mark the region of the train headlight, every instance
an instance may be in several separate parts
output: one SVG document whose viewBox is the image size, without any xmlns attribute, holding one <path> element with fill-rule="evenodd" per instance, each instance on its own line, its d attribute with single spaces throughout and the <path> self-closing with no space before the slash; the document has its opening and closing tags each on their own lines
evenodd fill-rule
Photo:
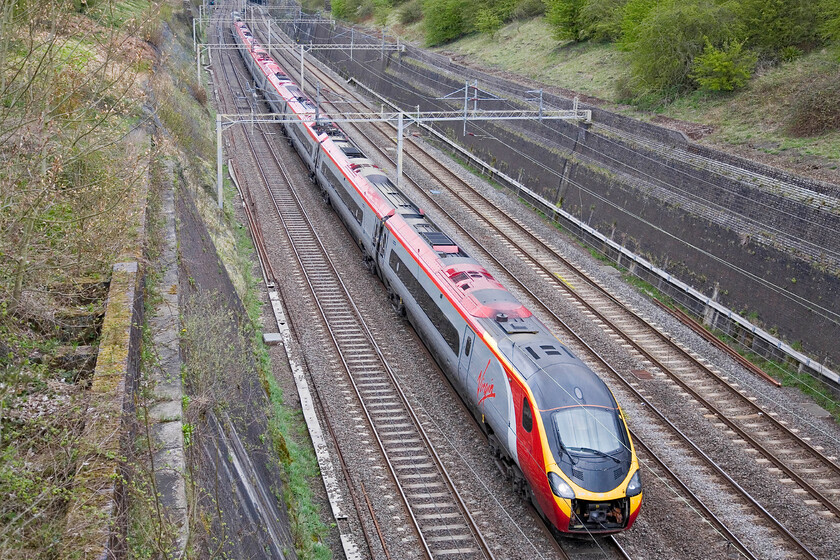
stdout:
<svg viewBox="0 0 840 560">
<path fill-rule="evenodd" d="M 548 479 L 552 490 L 555 495 L 562 498 L 570 499 L 574 499 L 575 495 L 574 491 L 569 484 L 562 479 L 559 475 L 554 472 L 548 472 Z"/>
<path fill-rule="evenodd" d="M 642 486 L 640 474 L 640 470 L 637 470 L 631 479 L 627 487 L 626 494 L 627 497 L 632 497 L 640 494 L 642 490 Z"/>
</svg>

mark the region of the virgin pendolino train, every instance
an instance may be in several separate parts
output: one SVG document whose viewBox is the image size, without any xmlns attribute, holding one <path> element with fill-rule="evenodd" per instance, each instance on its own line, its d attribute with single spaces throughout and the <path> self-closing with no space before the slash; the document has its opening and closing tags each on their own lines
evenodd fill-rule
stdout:
<svg viewBox="0 0 840 560">
<path fill-rule="evenodd" d="M 313 176 L 326 201 L 333 206 L 362 251 L 366 265 L 380 277 L 396 310 L 408 319 L 487 434 L 496 461 L 520 495 L 531 500 L 554 527 L 563 533 L 600 534 L 629 529 L 639 513 L 642 495 L 639 467 L 624 415 L 605 383 L 548 331 L 547 327 L 436 225 L 384 175 L 326 114 L 315 119 L 316 107 L 254 38 L 247 25 L 234 13 L 233 35 L 257 86 L 263 89 L 273 112 L 298 119 L 283 124 L 286 134 Z"/>
</svg>

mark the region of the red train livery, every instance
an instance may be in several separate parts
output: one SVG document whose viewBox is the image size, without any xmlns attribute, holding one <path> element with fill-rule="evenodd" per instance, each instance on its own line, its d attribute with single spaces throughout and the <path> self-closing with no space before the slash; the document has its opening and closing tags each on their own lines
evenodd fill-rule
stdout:
<svg viewBox="0 0 840 560">
<path fill-rule="evenodd" d="M 315 106 L 253 37 L 248 27 L 234 13 L 233 34 L 251 74 L 274 112 L 300 119 L 281 125 L 318 185 L 359 246 L 367 266 L 380 277 L 396 310 L 409 320 L 487 434 L 497 464 L 522 496 L 533 501 L 544 517 L 561 533 L 602 534 L 629 529 L 639 512 L 642 496 L 639 466 L 624 416 L 608 387 L 511 294 L 495 278 L 442 231 L 377 168 L 326 114 L 314 121 Z"/>
</svg>

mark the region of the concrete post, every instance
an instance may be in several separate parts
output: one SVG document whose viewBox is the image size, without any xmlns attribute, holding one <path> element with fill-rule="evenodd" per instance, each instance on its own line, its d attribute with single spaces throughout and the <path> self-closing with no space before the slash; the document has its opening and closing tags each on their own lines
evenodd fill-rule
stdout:
<svg viewBox="0 0 840 560">
<path fill-rule="evenodd" d="M 404 120 L 404 115 L 401 110 L 398 114 L 398 124 L 397 131 L 398 129 L 397 148 L 397 188 L 400 189 L 402 185 L 403 163 L 403 152 Z"/>
<path fill-rule="evenodd" d="M 713 306 L 707 305 L 704 311 L 703 320 L 703 324 L 708 327 L 714 328 L 715 321 L 717 313 Z M 719 283 L 716 282 L 714 286 L 713 293 L 711 300 L 713 301 L 717 301 L 719 296 L 719 292 L 720 288 Z"/>
<path fill-rule="evenodd" d="M 301 45 L 300 50 L 300 88 L 303 93 L 305 93 L 304 84 L 304 47 L 305 46 Z"/>
</svg>

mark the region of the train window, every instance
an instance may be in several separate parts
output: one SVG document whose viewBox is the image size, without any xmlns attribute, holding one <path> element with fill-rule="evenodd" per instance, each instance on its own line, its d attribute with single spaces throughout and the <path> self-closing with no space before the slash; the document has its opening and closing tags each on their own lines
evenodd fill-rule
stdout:
<svg viewBox="0 0 840 560">
<path fill-rule="evenodd" d="M 469 356 L 471 351 L 472 342 L 472 338 L 468 337 L 465 344 L 464 353 L 465 356 Z"/>
<path fill-rule="evenodd" d="M 292 129 L 298 138 L 298 139 L 305 147 L 310 141 L 310 140 L 307 134 L 304 130 L 303 125 L 295 126 L 293 124 Z"/>
<path fill-rule="evenodd" d="M 361 224 L 363 213 L 362 209 L 345 187 L 342 181 L 338 178 L 330 167 L 328 167 L 325 161 L 322 167 L 322 172 L 329 184 L 334 188 L 341 198 L 345 205 L 358 223 Z"/>
<path fill-rule="evenodd" d="M 533 427 L 533 419 L 532 410 L 529 402 L 527 397 L 523 398 L 522 417 L 522 425 L 525 430 L 530 433 Z"/>
<path fill-rule="evenodd" d="M 595 450 L 594 454 L 601 453 L 612 454 L 626 447 L 626 443 L 624 439 L 624 430 L 621 424 L 616 410 L 609 409 L 593 406 L 576 406 L 562 409 L 552 414 L 557 435 L 569 450 Z"/>
<path fill-rule="evenodd" d="M 454 354 L 458 354 L 460 347 L 460 339 L 458 331 L 450 320 L 432 297 L 422 286 L 411 271 L 397 254 L 396 251 L 392 251 L 389 260 L 389 264 L 430 321 L 443 338 Z"/>
</svg>

